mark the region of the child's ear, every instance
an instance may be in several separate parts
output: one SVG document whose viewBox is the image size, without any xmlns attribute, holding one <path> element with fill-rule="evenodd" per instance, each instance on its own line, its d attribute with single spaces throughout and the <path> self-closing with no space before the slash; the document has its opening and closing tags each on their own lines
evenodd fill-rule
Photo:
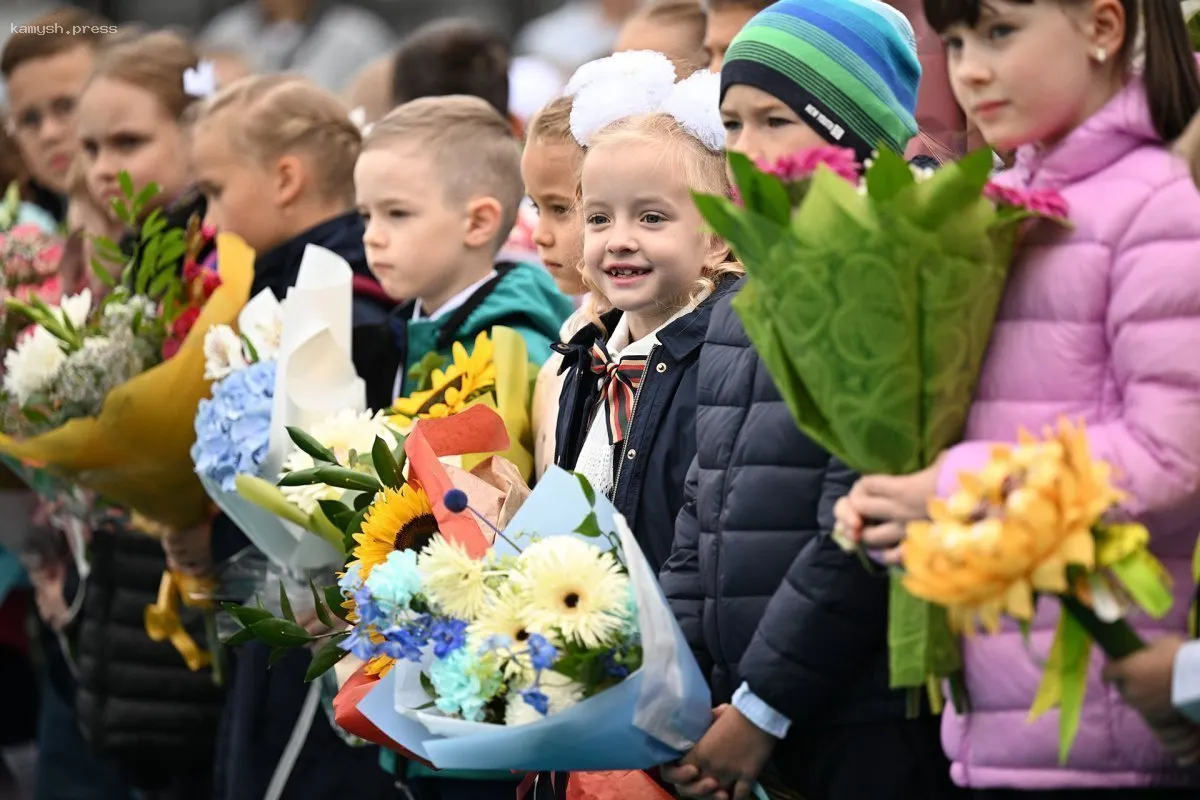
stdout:
<svg viewBox="0 0 1200 800">
<path fill-rule="evenodd" d="M 502 204 L 496 198 L 483 196 L 473 198 L 467 203 L 466 212 L 464 245 L 471 248 L 478 248 L 488 246 L 497 239 L 504 214 Z"/>
<path fill-rule="evenodd" d="M 276 160 L 274 193 L 277 205 L 282 208 L 290 206 L 297 200 L 304 188 L 308 177 L 303 160 L 293 155 L 285 155 Z"/>
<path fill-rule="evenodd" d="M 1124 41 L 1126 28 L 1131 23 L 1125 16 L 1124 5 L 1118 0 L 1098 0 L 1092 4 L 1090 18 L 1087 29 L 1087 33 L 1094 52 L 1104 51 L 1110 59 L 1119 52 Z"/>
<path fill-rule="evenodd" d="M 725 263 L 730 260 L 731 251 L 725 240 L 718 236 L 714 235 L 709 235 L 705 261 L 705 266 L 714 269 L 719 265 Z"/>
</svg>

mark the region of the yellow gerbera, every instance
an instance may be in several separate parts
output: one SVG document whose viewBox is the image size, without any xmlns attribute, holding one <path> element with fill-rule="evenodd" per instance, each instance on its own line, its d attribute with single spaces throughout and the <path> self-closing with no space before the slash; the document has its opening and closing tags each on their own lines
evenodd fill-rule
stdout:
<svg viewBox="0 0 1200 800">
<path fill-rule="evenodd" d="M 468 354 L 462 343 L 455 342 L 452 347 L 453 362 L 444 370 L 436 369 L 431 372 L 431 389 L 414 392 L 407 397 L 397 399 L 388 413 L 393 425 L 408 426 L 417 419 L 446 417 L 462 412 L 471 402 L 496 387 L 496 369 L 493 346 L 485 330 L 477 336 L 472 352 Z"/>
<path fill-rule="evenodd" d="M 405 482 L 398 491 L 385 487 L 368 509 L 360 532 L 353 536 L 358 545 L 351 554 L 360 565 L 362 578 L 366 579 L 375 565 L 383 562 L 391 552 L 411 549 L 420 551 L 439 531 L 428 497 L 423 490 Z"/>
<path fill-rule="evenodd" d="M 471 646 L 479 650 L 495 639 L 510 641 L 513 657 L 505 657 L 505 673 L 510 678 L 532 677 L 533 668 L 528 654 L 515 655 L 527 647 L 526 643 L 532 634 L 540 634 L 553 641 L 549 629 L 530 622 L 526 609 L 526 599 L 506 584 L 502 590 L 492 595 L 468 628 L 468 638 Z"/>
<path fill-rule="evenodd" d="M 517 573 L 511 578 L 515 588 L 526 598 L 527 606 L 525 612 L 528 624 L 559 631 L 564 638 L 574 640 L 585 647 L 599 647 L 609 641 L 625 624 L 624 612 L 629 591 L 629 579 L 613 556 L 578 538 L 567 536 L 553 536 L 531 545 L 520 556 Z"/>
<path fill-rule="evenodd" d="M 946 501 L 932 500 L 929 506 L 931 521 L 910 523 L 902 549 L 906 572 L 903 585 L 914 595 L 946 607 L 954 628 L 972 633 L 978 619 L 987 629 L 996 631 L 1004 614 L 1020 620 L 1032 619 L 1034 592 L 1061 593 L 1068 591 L 1068 565 L 1091 570 L 1096 566 L 1096 547 L 1092 528 L 1123 496 L 1111 483 L 1109 465 L 1091 459 L 1084 429 L 1062 421 L 1057 431 L 1047 429 L 1045 441 L 1038 442 L 1023 434 L 1017 447 L 997 447 L 990 462 L 980 472 L 960 476 L 960 489 Z"/>
</svg>

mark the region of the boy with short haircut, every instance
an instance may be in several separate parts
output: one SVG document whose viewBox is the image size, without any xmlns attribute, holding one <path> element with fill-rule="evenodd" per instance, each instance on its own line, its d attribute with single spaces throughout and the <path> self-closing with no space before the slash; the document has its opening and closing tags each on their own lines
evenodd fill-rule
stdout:
<svg viewBox="0 0 1200 800">
<path fill-rule="evenodd" d="M 524 193 L 518 144 L 505 118 L 480 97 L 456 95 L 417 99 L 392 111 L 370 129 L 354 171 L 357 207 L 366 227 L 363 239 L 368 265 L 391 298 L 406 300 L 383 325 L 355 328 L 353 348 L 357 367 L 367 386 L 367 405 L 380 410 L 419 387 L 421 361 L 427 353 L 437 353 L 448 360 L 455 341 L 471 349 L 478 334 L 502 325 L 523 336 L 530 361 L 539 366 L 548 359 L 561 326 L 574 308 L 545 269 L 529 264 L 494 260 L 515 222 Z M 417 765 L 400 763 L 394 770 L 412 796 L 419 799 L 510 797 L 516 787 L 512 773 L 445 771 L 433 773 Z M 384 752 L 384 765 L 392 772 L 394 755 Z"/>
<path fill-rule="evenodd" d="M 704 47 L 708 60 L 708 68 L 715 72 L 720 71 L 727 51 L 733 39 L 749 21 L 756 14 L 772 4 L 773 0 L 702 0 L 707 19 Z"/>
<path fill-rule="evenodd" d="M 102 19 L 78 8 L 63 8 L 38 17 L 20 28 L 7 39 L 0 54 L 0 71 L 7 88 L 10 130 L 31 176 L 36 202 L 61 221 L 65 215 L 65 204 L 62 197 L 66 192 L 67 175 L 78 146 L 75 133 L 75 103 L 92 69 L 96 53 L 113 27 Z"/>
<path fill-rule="evenodd" d="M 429 352 L 449 358 L 454 341 L 470 347 L 478 333 L 499 325 L 511 328 L 524 337 L 532 363 L 544 363 L 572 306 L 545 270 L 531 264 L 493 261 L 515 221 L 524 192 L 520 171 L 519 147 L 504 118 L 480 98 L 460 96 L 422 98 L 395 109 L 370 130 L 355 168 L 357 203 L 366 225 L 364 240 L 369 267 L 392 298 L 409 300 L 394 312 L 386 326 L 358 330 L 355 353 L 362 352 L 370 407 L 381 408 L 416 389 L 417 379 L 409 372 Z"/>
</svg>

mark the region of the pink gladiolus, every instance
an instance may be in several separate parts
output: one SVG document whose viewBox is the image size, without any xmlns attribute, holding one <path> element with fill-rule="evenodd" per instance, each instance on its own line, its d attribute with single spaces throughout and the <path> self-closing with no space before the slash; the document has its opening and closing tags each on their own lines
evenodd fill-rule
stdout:
<svg viewBox="0 0 1200 800">
<path fill-rule="evenodd" d="M 852 183 L 858 182 L 860 167 L 853 150 L 830 146 L 821 147 L 807 148 L 781 158 L 773 163 L 759 162 L 757 166 L 761 171 L 775 176 L 786 182 L 794 182 L 810 178 L 822 164 L 839 176 Z"/>
</svg>

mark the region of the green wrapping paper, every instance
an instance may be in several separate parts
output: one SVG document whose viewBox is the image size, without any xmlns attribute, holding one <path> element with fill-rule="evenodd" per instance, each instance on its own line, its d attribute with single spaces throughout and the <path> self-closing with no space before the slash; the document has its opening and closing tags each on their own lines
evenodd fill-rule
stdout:
<svg viewBox="0 0 1200 800">
<path fill-rule="evenodd" d="M 747 270 L 748 280 L 733 305 L 801 430 L 859 473 L 908 474 L 930 466 L 941 452 L 961 437 L 1007 276 L 1019 222 L 1035 215 L 1025 210 L 994 203 L 983 194 L 992 168 L 992 154 L 984 149 L 921 179 L 898 154 L 883 151 L 865 173 L 865 191 L 822 165 L 809 180 L 787 182 L 759 171 L 738 153 L 728 155 L 742 203 L 698 194 L 696 202 L 714 231 L 726 239 Z M 958 647 L 940 608 L 913 598 L 894 577 L 888 611 L 892 687 L 930 687 L 962 668 Z"/>
</svg>

